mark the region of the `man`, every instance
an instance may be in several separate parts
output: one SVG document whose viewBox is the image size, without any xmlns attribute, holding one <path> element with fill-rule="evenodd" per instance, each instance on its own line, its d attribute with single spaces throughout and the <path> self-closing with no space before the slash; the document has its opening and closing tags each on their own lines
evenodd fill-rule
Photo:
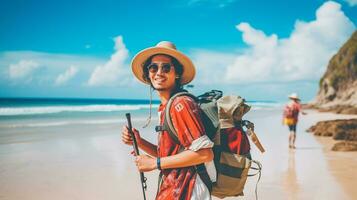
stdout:
<svg viewBox="0 0 357 200">
<path fill-rule="evenodd" d="M 143 172 L 150 171 L 157 169 L 161 170 L 163 177 L 161 184 L 156 197 L 157 200 L 168 199 L 172 200 L 177 199 L 210 199 L 210 194 L 208 189 L 198 174 L 195 169 L 195 165 L 211 161 L 213 158 L 213 154 L 212 150 L 213 144 L 205 134 L 204 127 L 200 118 L 200 109 L 192 98 L 185 96 L 176 97 L 170 109 L 171 120 L 178 134 L 179 144 L 175 143 L 167 131 L 160 131 L 157 146 L 140 137 L 139 132 L 133 128 L 133 131 L 137 139 L 139 148 L 140 148 L 150 155 L 144 155 L 136 156 L 136 164 L 139 170 Z M 161 102 L 159 107 L 160 125 L 163 125 L 166 105 L 171 96 L 182 90 L 182 86 L 192 81 L 195 75 L 195 69 L 191 60 L 181 52 L 177 51 L 174 44 L 163 40 L 154 47 L 148 48 L 138 53 L 132 60 L 132 70 L 136 78 L 156 90 Z M 122 132 L 122 141 L 126 144 L 132 145 L 132 139 L 128 132 L 128 128 L 124 126 Z"/>
<path fill-rule="evenodd" d="M 297 125 L 299 112 L 301 111 L 300 99 L 296 93 L 293 93 L 287 97 L 290 99 L 290 102 L 285 106 L 283 116 L 283 124 L 287 125 L 289 129 L 290 132 L 289 137 L 289 148 L 296 148 L 295 144 L 296 136 L 296 127 Z M 304 112 L 302 112 L 303 115 L 307 114 Z"/>
</svg>

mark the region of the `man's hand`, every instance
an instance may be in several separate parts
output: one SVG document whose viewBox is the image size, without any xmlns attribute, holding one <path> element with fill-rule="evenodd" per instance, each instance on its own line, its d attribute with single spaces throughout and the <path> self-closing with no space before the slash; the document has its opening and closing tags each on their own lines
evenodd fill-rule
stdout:
<svg viewBox="0 0 357 200">
<path fill-rule="evenodd" d="M 156 159 L 156 158 L 151 157 L 147 155 L 138 155 L 140 156 L 136 156 L 135 162 L 140 172 L 146 172 L 151 171 L 157 168 Z"/>
<path fill-rule="evenodd" d="M 132 139 L 130 132 L 129 134 L 129 130 L 127 126 L 123 126 L 122 131 L 122 139 L 123 143 L 127 144 L 128 145 L 132 145 L 133 143 L 133 137 Z M 137 141 L 138 146 L 140 146 L 141 142 L 141 138 L 139 132 L 139 131 L 134 128 L 132 128 L 132 132 L 133 132 Z"/>
</svg>

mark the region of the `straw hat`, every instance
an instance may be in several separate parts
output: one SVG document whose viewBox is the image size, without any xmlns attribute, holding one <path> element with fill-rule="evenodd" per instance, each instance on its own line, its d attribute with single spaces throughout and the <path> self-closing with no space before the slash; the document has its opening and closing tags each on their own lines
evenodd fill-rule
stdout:
<svg viewBox="0 0 357 200">
<path fill-rule="evenodd" d="M 195 75 L 195 68 L 191 60 L 185 55 L 176 49 L 176 47 L 174 43 L 167 41 L 160 41 L 155 47 L 151 47 L 143 50 L 136 54 L 133 59 L 131 64 L 132 70 L 136 78 L 140 81 L 146 84 L 150 84 L 150 82 L 144 79 L 143 75 L 144 73 L 143 69 L 144 65 L 148 58 L 149 58 L 154 55 L 159 54 L 163 54 L 171 56 L 177 59 L 183 67 L 183 73 L 181 77 L 181 83 L 182 85 L 187 84 L 192 81 Z"/>
<path fill-rule="evenodd" d="M 300 100 L 300 99 L 297 94 L 298 93 L 293 93 L 289 95 L 288 98 L 293 99 Z"/>
</svg>

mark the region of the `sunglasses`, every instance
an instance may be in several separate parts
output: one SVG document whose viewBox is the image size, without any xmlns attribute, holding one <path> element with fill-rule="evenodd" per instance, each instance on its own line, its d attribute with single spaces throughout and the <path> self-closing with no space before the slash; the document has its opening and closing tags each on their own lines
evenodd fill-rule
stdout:
<svg viewBox="0 0 357 200">
<path fill-rule="evenodd" d="M 169 63 L 162 63 L 161 66 L 161 72 L 165 73 L 169 73 L 171 70 L 171 68 L 173 65 Z M 150 64 L 147 68 L 150 73 L 157 73 L 159 69 L 159 64 L 155 63 L 151 63 L 153 64 Z"/>
</svg>

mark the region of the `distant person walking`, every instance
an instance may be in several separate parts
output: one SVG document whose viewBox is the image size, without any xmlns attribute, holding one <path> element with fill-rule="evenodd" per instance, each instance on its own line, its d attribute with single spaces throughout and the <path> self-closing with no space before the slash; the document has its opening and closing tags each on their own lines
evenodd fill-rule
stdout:
<svg viewBox="0 0 357 200">
<path fill-rule="evenodd" d="M 287 97 L 291 100 L 290 101 L 284 108 L 283 117 L 283 124 L 287 125 L 289 129 L 290 132 L 289 137 L 289 148 L 296 148 L 295 144 L 296 138 L 296 128 L 298 120 L 299 113 L 301 110 L 301 108 L 300 99 L 296 93 L 293 93 Z M 307 114 L 304 112 L 302 112 L 303 115 Z"/>
</svg>

